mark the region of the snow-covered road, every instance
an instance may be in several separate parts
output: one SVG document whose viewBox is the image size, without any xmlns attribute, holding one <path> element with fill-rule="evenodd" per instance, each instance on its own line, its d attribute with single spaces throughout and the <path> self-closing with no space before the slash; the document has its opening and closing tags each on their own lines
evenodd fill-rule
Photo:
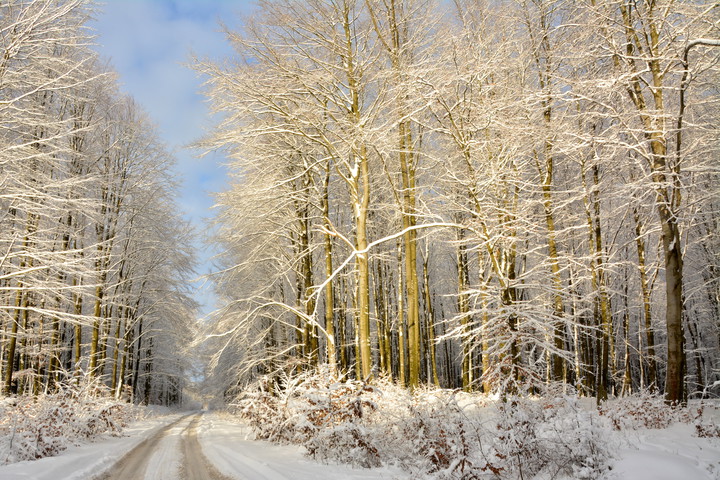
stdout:
<svg viewBox="0 0 720 480">
<path fill-rule="evenodd" d="M 202 418 L 202 414 L 196 414 L 182 417 L 164 428 L 142 442 L 127 454 L 104 474 L 100 476 L 97 480 L 120 480 L 145 478 L 160 479 L 169 479 L 180 478 L 188 480 L 230 480 L 230 478 L 219 473 L 207 460 L 203 454 L 197 438 L 197 428 Z"/>
<path fill-rule="evenodd" d="M 247 427 L 215 413 L 194 413 L 141 422 L 129 429 L 127 437 L 107 439 L 90 445 L 70 448 L 58 456 L 0 467 L 0 480 L 254 480 L 320 480 L 330 478 L 340 480 L 368 480 L 405 478 L 401 471 L 387 468 L 371 469 L 356 469 L 340 465 L 322 465 L 304 456 L 301 447 L 272 445 L 266 442 L 253 441 Z"/>
</svg>

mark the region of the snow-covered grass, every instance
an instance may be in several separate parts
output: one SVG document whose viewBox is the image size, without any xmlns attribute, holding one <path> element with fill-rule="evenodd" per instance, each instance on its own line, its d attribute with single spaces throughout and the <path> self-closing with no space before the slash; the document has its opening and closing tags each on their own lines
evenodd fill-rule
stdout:
<svg viewBox="0 0 720 480">
<path fill-rule="evenodd" d="M 412 393 L 389 382 L 377 381 L 372 386 L 352 381 L 341 381 L 324 374 L 306 374 L 283 382 L 283 388 L 270 388 L 267 382 L 260 381 L 245 390 L 234 405 L 235 410 L 253 429 L 257 438 L 284 444 L 303 444 L 309 456 L 326 463 L 342 462 L 358 467 L 394 466 L 416 478 L 441 479 L 467 478 L 532 479 L 660 478 L 639 476 L 637 463 L 658 455 L 669 461 L 675 455 L 677 468 L 668 472 L 686 471 L 687 476 L 670 478 L 720 478 L 720 441 L 717 424 L 719 417 L 716 404 L 693 403 L 687 408 L 667 407 L 660 397 L 646 394 L 606 402 L 599 411 L 592 400 L 564 395 L 496 398 L 484 395 L 437 389 L 421 389 Z M 668 432 L 679 434 L 675 442 L 669 441 Z"/>
<path fill-rule="evenodd" d="M 0 465 L 53 456 L 72 446 L 90 442 L 100 437 L 119 436 L 128 424 L 150 413 L 146 409 L 115 399 L 102 387 L 91 381 L 85 381 L 78 384 L 72 381 L 60 385 L 54 393 L 35 396 L 29 395 L 5 397 L 0 397 Z"/>
<path fill-rule="evenodd" d="M 496 398 L 460 392 L 427 389 L 412 394 L 391 384 L 381 383 L 372 387 L 352 382 L 319 383 L 315 380 L 293 383 L 294 394 L 269 395 L 279 414 L 263 409 L 264 418 L 251 418 L 254 407 L 271 405 L 266 392 L 249 390 L 241 403 L 246 420 L 215 414 L 204 414 L 197 429 L 203 455 L 229 478 L 316 480 L 324 478 L 405 480 L 438 479 L 486 479 L 565 480 L 581 478 L 612 480 L 717 480 L 720 476 L 720 438 L 705 435 L 716 431 L 720 414 L 717 403 L 692 403 L 689 409 L 670 409 L 654 396 L 632 397 L 608 402 L 599 414 L 592 399 L 556 396 L 552 400 L 539 398 L 509 398 L 504 402 Z M 148 418 L 131 424 L 119 438 L 101 435 L 88 444 L 70 447 L 57 456 L 0 466 L 0 480 L 72 480 L 89 479 L 107 469 L 132 449 L 179 415 Z M 173 478 L 184 456 L 178 446 L 189 420 L 170 429 L 155 448 L 149 448 L 146 479 Z M 285 445 L 270 445 L 251 432 L 250 425 L 265 425 L 264 437 Z"/>
</svg>

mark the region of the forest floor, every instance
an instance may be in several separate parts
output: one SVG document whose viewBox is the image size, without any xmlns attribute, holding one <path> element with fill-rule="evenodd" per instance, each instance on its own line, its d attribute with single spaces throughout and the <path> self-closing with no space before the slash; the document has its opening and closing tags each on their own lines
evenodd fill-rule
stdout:
<svg viewBox="0 0 720 480">
<path fill-rule="evenodd" d="M 423 478 L 394 467 L 355 469 L 347 466 L 321 464 L 304 456 L 302 447 L 277 445 L 253 440 L 249 427 L 228 415 L 217 413 L 192 412 L 159 417 L 135 423 L 119 438 L 107 438 L 91 444 L 70 448 L 59 455 L 34 461 L 25 461 L 0 467 L 0 480 L 114 480 L 118 479 L 189 480 L 312 480 L 335 479 L 358 480 Z M 603 480 L 720 480 L 720 441 L 716 438 L 699 438 L 693 435 L 693 425 L 675 423 L 664 429 L 643 429 L 622 432 L 620 442 L 624 445 Z"/>
<path fill-rule="evenodd" d="M 142 479 L 153 480 L 318 480 L 329 479 L 366 480 L 402 478 L 402 471 L 390 468 L 358 469 L 340 465 L 323 465 L 306 457 L 301 446 L 281 446 L 251 440 L 252 434 L 247 426 L 236 422 L 231 416 L 215 413 L 192 412 L 165 416 L 137 422 L 127 429 L 122 438 L 107 438 L 91 444 L 69 448 L 57 456 L 0 466 L 0 480 L 138 480 Z"/>
</svg>

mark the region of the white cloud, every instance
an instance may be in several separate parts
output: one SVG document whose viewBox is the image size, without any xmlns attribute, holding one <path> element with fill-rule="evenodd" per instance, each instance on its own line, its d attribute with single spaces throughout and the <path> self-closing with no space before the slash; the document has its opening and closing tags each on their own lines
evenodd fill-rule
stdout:
<svg viewBox="0 0 720 480">
<path fill-rule="evenodd" d="M 203 191 L 205 186 L 217 187 L 223 183 L 218 179 L 207 180 L 208 176 L 217 175 L 222 177 L 225 173 L 207 160 L 195 160 L 189 152 L 179 151 L 182 147 L 198 139 L 208 124 L 207 107 L 199 93 L 201 80 L 186 65 L 191 51 L 203 57 L 221 58 L 231 55 L 231 51 L 218 27 L 218 18 L 231 25 L 238 22 L 237 13 L 250 5 L 247 1 L 222 2 L 205 0 L 164 0 L 148 1 L 109 1 L 93 25 L 98 36 L 98 50 L 109 59 L 119 74 L 123 90 L 133 96 L 159 127 L 161 135 L 170 148 L 177 151 L 178 170 L 186 178 L 185 190 L 192 192 Z M 196 185 L 197 179 L 203 179 L 204 185 Z M 196 208 L 193 216 L 200 214 Z"/>
<path fill-rule="evenodd" d="M 211 215 L 210 207 L 215 203 L 210 193 L 221 190 L 225 187 L 225 170 L 220 164 L 226 160 L 220 156 L 211 156 L 201 159 L 194 158 L 192 153 L 181 148 L 202 135 L 209 122 L 207 109 L 203 97 L 199 95 L 201 80 L 186 65 L 189 61 L 191 51 L 201 57 L 220 59 L 230 56 L 232 51 L 218 25 L 218 20 L 232 27 L 238 27 L 239 13 L 250 9 L 251 1 L 173 0 L 109 0 L 102 8 L 92 26 L 97 36 L 97 50 L 109 60 L 118 73 L 123 91 L 133 96 L 159 127 L 161 137 L 176 154 L 177 162 L 176 170 L 184 180 L 179 199 L 180 206 L 199 231 L 206 230 L 205 222 Z M 201 251 L 201 271 L 207 271 L 211 251 Z"/>
</svg>

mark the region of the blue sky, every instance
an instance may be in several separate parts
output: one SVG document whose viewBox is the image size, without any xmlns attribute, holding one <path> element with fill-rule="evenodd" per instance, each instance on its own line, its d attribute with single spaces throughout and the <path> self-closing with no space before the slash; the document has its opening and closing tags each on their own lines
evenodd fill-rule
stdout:
<svg viewBox="0 0 720 480">
<path fill-rule="evenodd" d="M 200 160 L 183 147 L 199 138 L 212 123 L 204 99 L 199 93 L 202 81 L 188 66 L 191 52 L 199 57 L 219 60 L 231 56 L 232 51 L 220 30 L 218 20 L 234 29 L 240 25 L 240 14 L 253 8 L 251 0 L 108 0 L 100 6 L 96 21 L 91 24 L 97 36 L 97 50 L 108 59 L 118 73 L 122 90 L 135 98 L 158 126 L 160 135 L 177 159 L 177 172 L 183 181 L 179 199 L 180 207 L 199 232 L 207 230 L 205 223 L 212 213 L 210 209 L 213 203 L 211 192 L 221 191 L 225 186 L 224 158 L 219 155 L 209 155 Z M 197 245 L 200 262 L 200 273 L 207 273 L 211 267 L 209 258 L 215 253 L 199 240 Z M 198 292 L 198 300 L 204 303 L 203 314 L 213 309 L 214 296 L 206 289 Z"/>
</svg>

